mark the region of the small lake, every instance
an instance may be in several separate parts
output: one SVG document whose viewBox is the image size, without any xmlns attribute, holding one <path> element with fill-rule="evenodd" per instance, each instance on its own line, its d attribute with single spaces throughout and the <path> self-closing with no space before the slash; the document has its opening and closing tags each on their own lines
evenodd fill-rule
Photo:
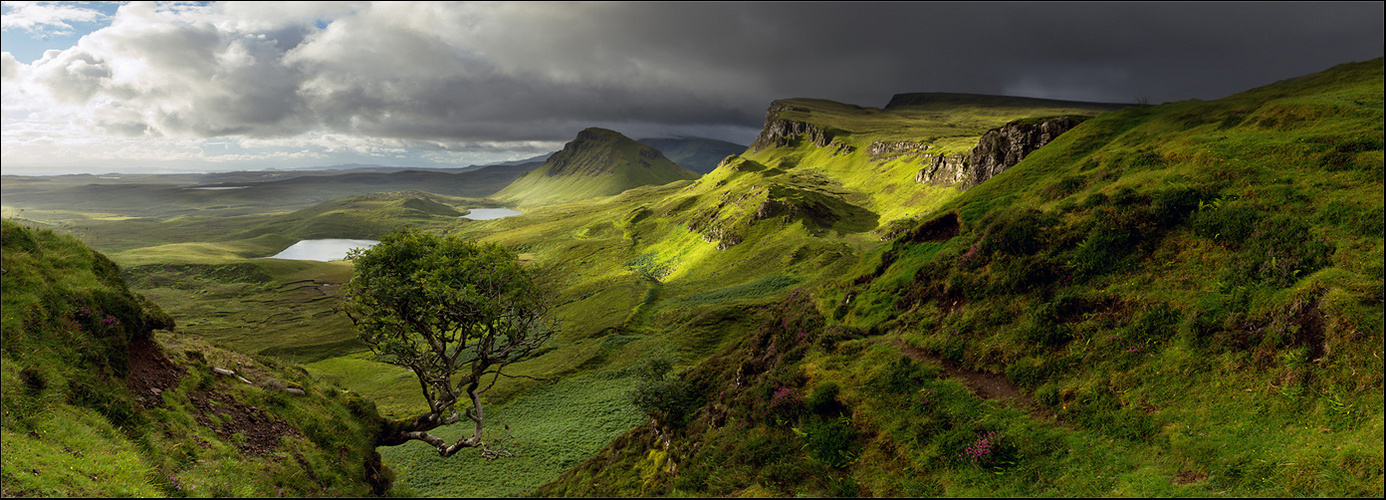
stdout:
<svg viewBox="0 0 1386 500">
<path fill-rule="evenodd" d="M 475 208 L 470 210 L 469 215 L 459 217 L 474 220 L 489 220 L 519 215 L 523 212 L 505 208 Z"/>
<path fill-rule="evenodd" d="M 349 250 L 356 248 L 369 248 L 380 242 L 376 240 L 356 239 L 319 239 L 315 240 L 303 240 L 268 258 L 295 260 L 307 260 L 324 261 L 341 260 L 345 258 Z"/>
<path fill-rule="evenodd" d="M 195 190 L 233 190 L 246 189 L 251 186 L 217 186 L 215 187 L 190 187 L 184 189 Z"/>
</svg>

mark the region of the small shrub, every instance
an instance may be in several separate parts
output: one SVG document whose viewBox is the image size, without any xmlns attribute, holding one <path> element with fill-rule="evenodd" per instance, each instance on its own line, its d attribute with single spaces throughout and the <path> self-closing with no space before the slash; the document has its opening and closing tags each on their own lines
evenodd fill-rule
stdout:
<svg viewBox="0 0 1386 500">
<path fill-rule="evenodd" d="M 1144 235 L 1136 221 L 1129 220 L 1107 209 L 1103 209 L 1096 215 L 1097 221 L 1089 231 L 1087 236 L 1069 255 L 1069 265 L 1077 276 L 1088 277 L 1104 274 L 1117 270 L 1129 264 L 1129 258 Z"/>
<path fill-rule="evenodd" d="M 848 418 L 825 419 L 821 417 L 813 417 L 805 424 L 803 431 L 807 449 L 813 458 L 838 469 L 844 468 L 855 458 L 854 453 L 856 432 Z"/>
<path fill-rule="evenodd" d="M 902 355 L 887 366 L 879 380 L 878 384 L 882 391 L 892 393 L 905 393 L 915 390 L 925 381 L 932 377 L 921 370 L 918 362 L 906 355 Z"/>
<path fill-rule="evenodd" d="M 1038 385 L 1048 376 L 1048 368 L 1042 360 L 1034 358 L 1026 358 L 1017 361 L 1007 366 L 1006 371 L 1007 378 L 1018 386 L 1026 388 L 1034 387 Z"/>
<path fill-rule="evenodd" d="M 1078 206 L 1083 209 L 1091 209 L 1101 205 L 1108 201 L 1106 195 L 1099 193 L 1092 193 L 1083 200 L 1083 202 Z"/>
<path fill-rule="evenodd" d="M 1048 348 L 1061 347 L 1072 340 L 1071 328 L 1067 325 L 1061 323 L 1047 322 L 1028 322 L 1021 325 L 1018 331 L 1018 336 L 1023 342 Z"/>
<path fill-rule="evenodd" d="M 1129 337 L 1135 342 L 1146 343 L 1162 342 L 1174 336 L 1176 326 L 1180 320 L 1180 313 L 1166 304 L 1161 303 L 1154 306 L 1140 315 L 1136 322 L 1132 325 Z"/>
<path fill-rule="evenodd" d="M 1036 401 L 1046 406 L 1052 407 L 1060 404 L 1060 392 L 1058 386 L 1053 383 L 1046 383 L 1035 390 L 1034 397 Z"/>
<path fill-rule="evenodd" d="M 822 415 L 827 415 L 841 412 L 843 407 L 837 399 L 840 389 L 839 385 L 834 382 L 827 382 L 820 385 L 815 389 L 806 402 L 807 409 L 815 414 Z"/>
<path fill-rule="evenodd" d="M 672 369 L 672 360 L 665 356 L 657 356 L 644 360 L 636 369 L 637 376 L 640 380 L 635 388 L 625 394 L 631 403 L 660 423 L 674 427 L 681 427 L 689 421 L 702 403 L 701 398 L 691 383 L 681 377 L 673 376 L 668 372 Z"/>
<path fill-rule="evenodd" d="M 1082 189 L 1087 183 L 1088 179 L 1083 176 L 1067 176 L 1042 190 L 1041 195 L 1047 202 L 1068 196 Z"/>
<path fill-rule="evenodd" d="M 1133 205 L 1141 201 L 1140 195 L 1133 189 L 1129 187 L 1122 187 L 1113 194 L 1110 199 L 1112 205 L 1120 207 Z"/>
<path fill-rule="evenodd" d="M 40 393 L 47 387 L 47 383 L 41 371 L 32 367 L 26 367 L 20 371 L 20 377 L 25 393 L 29 395 L 36 395 Z"/>
<path fill-rule="evenodd" d="M 1179 224 L 1205 200 L 1205 194 L 1198 190 L 1185 187 L 1175 187 L 1156 192 L 1152 198 L 1151 208 L 1156 224 L 1161 227 L 1168 228 Z"/>
<path fill-rule="evenodd" d="M 1053 214 L 1041 212 L 1034 209 L 1027 208 L 1003 213 L 990 225 L 983 240 L 983 252 L 1015 255 L 1030 255 L 1039 250 L 1043 243 L 1042 235 L 1045 229 L 1058 223 L 1057 217 Z"/>
<path fill-rule="evenodd" d="M 1235 245 L 1240 245 L 1253 235 L 1263 217 L 1261 212 L 1246 206 L 1225 206 L 1221 208 L 1213 208 L 1201 210 L 1190 218 L 1189 224 L 1194 233 L 1201 237 Z"/>
<path fill-rule="evenodd" d="M 1221 276 L 1227 286 L 1265 284 L 1277 287 L 1287 287 L 1327 265 L 1336 248 L 1323 241 L 1311 237 L 1311 227 L 1302 220 L 1286 216 L 1277 216 L 1259 224 L 1243 244 L 1243 248 Z"/>
<path fill-rule="evenodd" d="M 786 387 L 782 386 L 774 392 L 770 399 L 768 406 L 768 410 L 771 415 L 787 419 L 796 419 L 803 414 L 806 408 L 805 400 L 798 390 L 791 387 Z"/>
</svg>

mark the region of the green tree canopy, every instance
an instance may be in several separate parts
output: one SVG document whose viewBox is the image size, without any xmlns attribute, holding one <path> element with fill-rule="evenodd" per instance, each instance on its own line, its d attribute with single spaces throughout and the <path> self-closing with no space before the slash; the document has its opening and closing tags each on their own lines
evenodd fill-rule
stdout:
<svg viewBox="0 0 1386 500">
<path fill-rule="evenodd" d="M 490 459 L 505 452 L 489 448 L 483 440 L 484 412 L 480 396 L 496 383 L 506 365 L 526 358 L 553 335 L 556 325 L 546 318 L 550 304 L 529 270 L 522 266 L 511 251 L 494 244 L 479 244 L 453 236 L 443 237 L 411 229 L 387 235 L 372 248 L 353 250 L 348 257 L 356 260 L 353 276 L 345 287 L 343 309 L 358 329 L 359 337 L 385 362 L 410 369 L 416 375 L 429 411 L 414 418 L 388 422 L 377 443 L 386 447 L 417 439 L 435 446 L 443 456 L 450 456 L 463 448 L 478 447 Z M 462 421 L 463 415 L 474 423 L 474 432 L 451 444 L 429 433 L 434 428 Z M 460 414 L 454 404 L 463 400 L 466 409 Z"/>
</svg>

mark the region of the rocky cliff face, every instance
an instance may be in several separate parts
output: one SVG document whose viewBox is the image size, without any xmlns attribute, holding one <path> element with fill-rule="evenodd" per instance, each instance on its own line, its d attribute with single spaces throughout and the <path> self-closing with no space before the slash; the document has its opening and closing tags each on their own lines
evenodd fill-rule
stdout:
<svg viewBox="0 0 1386 500">
<path fill-rule="evenodd" d="M 1028 155 L 1079 124 L 1083 118 L 1070 116 L 1061 116 L 1036 120 L 1022 120 L 991 130 L 984 134 L 972 151 L 967 166 L 971 173 L 964 188 L 969 188 L 987 180 L 1019 162 Z"/>
<path fill-rule="evenodd" d="M 922 156 L 926 166 L 920 170 L 915 179 L 917 183 L 944 187 L 956 185 L 965 189 L 971 185 L 965 184 L 959 184 L 972 177 L 972 173 L 969 168 L 970 156 L 963 154 L 940 155 L 926 154 Z"/>
<path fill-rule="evenodd" d="M 765 124 L 762 130 L 750 147 L 752 152 L 758 152 L 770 148 L 788 146 L 794 144 L 802 134 L 817 147 L 826 147 L 832 140 L 832 134 L 818 126 L 809 123 L 787 120 L 778 117 L 781 112 L 797 109 L 785 103 L 776 100 L 768 109 Z"/>
</svg>

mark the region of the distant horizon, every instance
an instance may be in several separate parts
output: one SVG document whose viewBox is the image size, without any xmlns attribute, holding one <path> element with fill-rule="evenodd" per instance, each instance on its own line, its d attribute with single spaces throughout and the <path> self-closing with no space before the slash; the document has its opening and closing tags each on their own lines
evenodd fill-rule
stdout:
<svg viewBox="0 0 1386 500">
<path fill-rule="evenodd" d="M 51 175 L 70 173 L 182 173 L 298 169 L 352 163 L 441 168 L 516 160 L 558 150 L 580 129 L 599 126 L 632 137 L 699 137 L 739 143 L 754 139 L 773 100 L 801 97 L 879 108 L 900 93 L 974 94 L 1113 104 L 1209 100 L 1342 64 L 1383 57 L 1386 9 L 1381 2 L 1093 2 L 798 2 L 685 3 L 681 2 L 351 2 L 35 2 L 2 4 L 0 174 Z"/>
</svg>

